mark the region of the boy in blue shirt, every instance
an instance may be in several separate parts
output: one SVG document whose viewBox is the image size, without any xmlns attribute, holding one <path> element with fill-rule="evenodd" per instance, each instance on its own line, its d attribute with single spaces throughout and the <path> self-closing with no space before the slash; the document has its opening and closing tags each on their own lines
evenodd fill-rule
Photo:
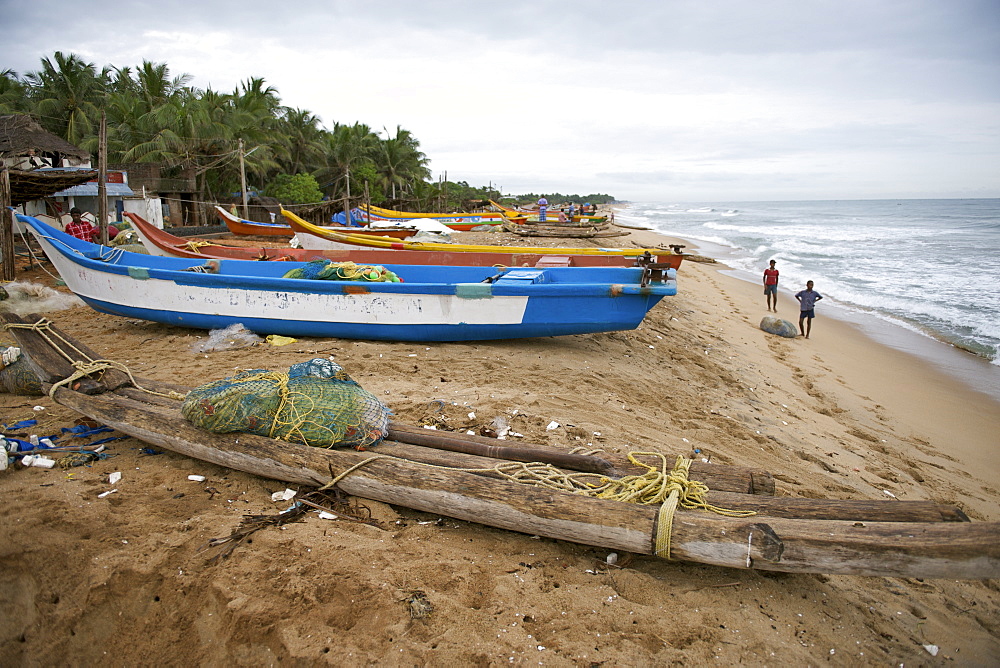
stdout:
<svg viewBox="0 0 1000 668">
<path fill-rule="evenodd" d="M 799 325 L 800 333 L 808 339 L 811 331 L 811 326 L 814 315 L 814 309 L 815 303 L 823 298 L 820 294 L 813 289 L 814 283 L 810 279 L 806 284 L 806 289 L 794 295 L 800 303 L 800 312 Z M 804 320 L 808 320 L 805 328 L 803 328 Z"/>
</svg>

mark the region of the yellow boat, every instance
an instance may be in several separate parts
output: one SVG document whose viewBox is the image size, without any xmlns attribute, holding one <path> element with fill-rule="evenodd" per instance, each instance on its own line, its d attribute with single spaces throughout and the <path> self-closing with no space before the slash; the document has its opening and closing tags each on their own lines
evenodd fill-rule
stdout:
<svg viewBox="0 0 1000 668">
<path fill-rule="evenodd" d="M 452 244 L 417 241 L 399 241 L 358 234 L 353 234 L 331 231 L 305 221 L 292 212 L 282 209 L 282 214 L 296 233 L 305 233 L 336 242 L 368 247 L 407 250 L 420 250 L 462 252 L 495 252 L 528 253 L 547 255 L 613 255 L 631 257 L 638 257 L 647 253 L 655 258 L 654 262 L 668 262 L 671 253 L 658 248 L 559 248 Z"/>
</svg>

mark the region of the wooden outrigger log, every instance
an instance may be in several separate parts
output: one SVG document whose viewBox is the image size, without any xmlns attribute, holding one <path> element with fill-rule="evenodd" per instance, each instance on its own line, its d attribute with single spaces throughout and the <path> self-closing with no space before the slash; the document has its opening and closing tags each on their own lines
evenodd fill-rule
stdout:
<svg viewBox="0 0 1000 668">
<path fill-rule="evenodd" d="M 215 434 L 196 428 L 180 416 L 180 401 L 135 390 L 125 373 L 108 369 L 99 380 L 79 380 L 53 391 L 55 401 L 132 437 L 201 460 L 293 484 L 320 486 L 333 482 L 348 494 L 501 528 L 622 551 L 723 566 L 789 572 L 978 579 L 1000 577 L 1000 522 L 968 522 L 960 510 L 927 502 L 833 501 L 782 498 L 734 492 L 710 492 L 709 502 L 735 509 L 753 509 L 758 515 L 740 518 L 719 516 L 704 511 L 678 509 L 672 516 L 668 554 L 663 553 L 662 509 L 528 486 L 497 477 L 490 469 L 497 460 L 482 455 L 453 451 L 461 438 L 451 438 L 452 450 L 390 440 L 367 452 L 321 449 L 248 434 Z M 45 385 L 62 380 L 55 357 L 44 352 L 49 343 L 32 329 L 12 329 Z M 160 391 L 178 387 L 140 379 L 144 388 Z M 74 342 L 78 354 L 98 360 L 86 347 Z M 393 425 L 395 438 L 407 438 L 408 429 Z M 623 463 L 609 460 L 610 465 L 620 471 Z M 475 474 L 458 468 L 479 468 Z M 582 465 L 594 467 L 593 457 Z"/>
</svg>

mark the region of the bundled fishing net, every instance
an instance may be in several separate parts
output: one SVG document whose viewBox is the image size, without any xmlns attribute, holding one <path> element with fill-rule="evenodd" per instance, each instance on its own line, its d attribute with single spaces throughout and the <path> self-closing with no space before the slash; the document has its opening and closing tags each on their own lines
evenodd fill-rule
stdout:
<svg viewBox="0 0 1000 668">
<path fill-rule="evenodd" d="M 40 396 L 44 394 L 40 381 L 31 367 L 26 355 L 20 348 L 13 346 L 6 346 L 0 342 L 0 391 L 15 395 L 30 396 Z"/>
<path fill-rule="evenodd" d="M 290 278 L 320 280 L 367 281 L 374 282 L 403 282 L 397 275 L 381 266 L 369 265 L 359 265 L 353 262 L 333 262 L 329 260 L 322 259 L 308 262 L 304 266 L 291 270 L 284 274 L 282 278 Z"/>
<path fill-rule="evenodd" d="M 350 446 L 362 450 L 381 441 L 387 435 L 389 410 L 379 399 L 359 385 L 336 363 L 328 359 L 316 358 L 309 361 L 294 365 L 285 373 L 256 370 L 245 371 L 233 377 L 206 384 L 189 392 L 181 409 L 184 417 L 195 425 L 215 433 L 245 432 L 318 447 Z"/>
</svg>

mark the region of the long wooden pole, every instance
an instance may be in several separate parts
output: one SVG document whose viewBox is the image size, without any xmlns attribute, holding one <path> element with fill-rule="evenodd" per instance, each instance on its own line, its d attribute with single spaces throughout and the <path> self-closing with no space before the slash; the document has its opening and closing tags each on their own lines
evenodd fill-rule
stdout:
<svg viewBox="0 0 1000 668">
<path fill-rule="evenodd" d="M 12 199 L 11 194 L 9 170 L 4 165 L 0 170 L 0 257 L 3 261 L 0 265 L 0 278 L 7 283 L 16 279 L 16 269 L 14 251 L 14 236 L 13 227 L 14 215 L 10 208 Z"/>
<path fill-rule="evenodd" d="M 102 109 L 99 131 L 98 162 L 98 213 L 99 244 L 108 245 L 108 213 L 107 190 L 107 128 L 106 111 Z"/>
<path fill-rule="evenodd" d="M 244 143 L 242 137 L 239 140 L 238 146 L 240 165 L 241 187 L 242 206 L 243 216 L 244 219 L 249 219 L 248 212 L 248 201 L 246 177 L 244 147 Z"/>
</svg>

